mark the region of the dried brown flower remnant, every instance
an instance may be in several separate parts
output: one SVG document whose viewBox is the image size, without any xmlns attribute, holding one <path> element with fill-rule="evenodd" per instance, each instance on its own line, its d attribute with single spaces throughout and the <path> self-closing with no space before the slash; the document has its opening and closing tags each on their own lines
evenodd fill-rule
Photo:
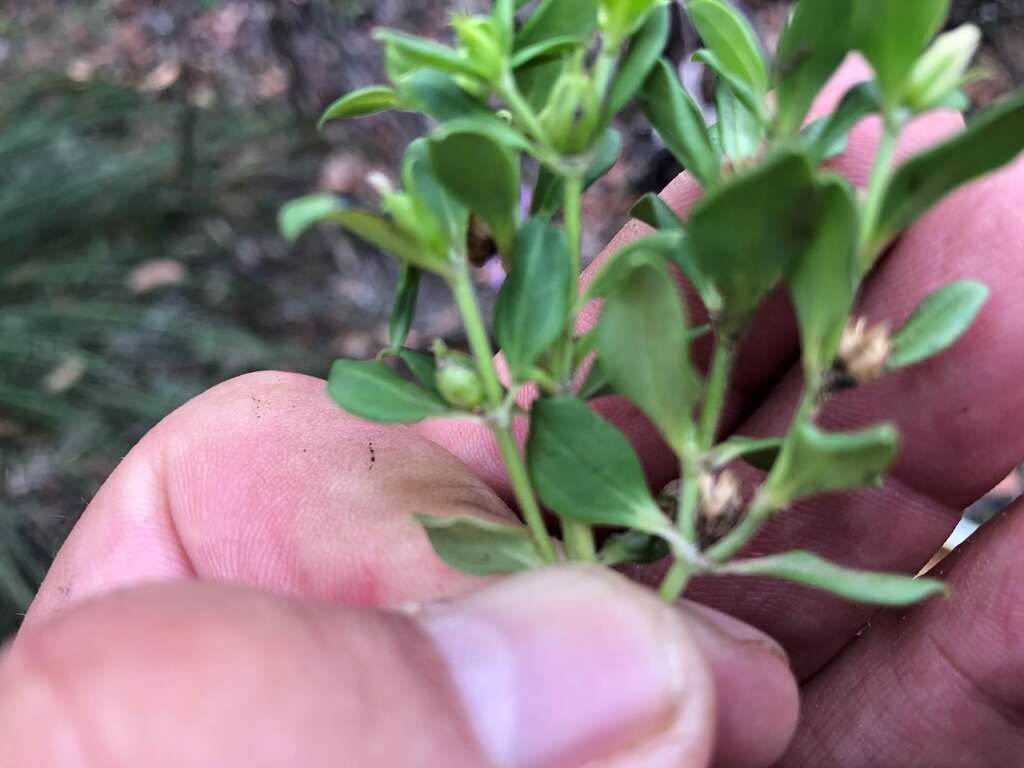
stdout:
<svg viewBox="0 0 1024 768">
<path fill-rule="evenodd" d="M 883 372 L 893 348 L 891 337 L 887 326 L 883 324 L 869 326 L 865 318 L 859 318 L 845 329 L 840 344 L 838 365 L 842 373 L 846 374 L 853 383 L 862 385 L 877 379 Z"/>
<path fill-rule="evenodd" d="M 739 480 L 732 472 L 727 470 L 716 476 L 705 472 L 698 480 L 700 501 L 699 506 L 698 532 L 701 543 L 706 546 L 720 539 L 734 527 L 740 516 L 743 504 L 742 492 Z"/>
</svg>

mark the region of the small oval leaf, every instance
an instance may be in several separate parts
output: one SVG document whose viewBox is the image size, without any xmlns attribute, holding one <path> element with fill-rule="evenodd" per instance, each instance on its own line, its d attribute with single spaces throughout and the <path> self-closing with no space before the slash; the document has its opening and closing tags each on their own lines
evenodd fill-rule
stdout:
<svg viewBox="0 0 1024 768">
<path fill-rule="evenodd" d="M 520 230 L 516 237 L 512 269 L 500 292 L 495 310 L 495 332 L 503 353 L 516 381 L 526 381 L 535 362 L 561 335 L 568 317 L 572 278 L 570 257 L 567 243 L 561 230 L 538 219 L 531 219 Z"/>
<path fill-rule="evenodd" d="M 534 405 L 531 415 L 531 427 L 526 450 L 530 474 L 543 503 L 563 518 L 584 523 L 626 527 L 654 533 L 664 528 L 666 521 L 649 490 L 639 459 L 625 436 L 615 427 L 589 408 L 583 401 L 568 395 L 541 400 Z"/>
<path fill-rule="evenodd" d="M 328 393 L 346 411 L 356 416 L 378 423 L 410 423 L 451 414 L 451 410 L 439 396 L 401 378 L 383 363 L 376 361 L 359 361 L 342 359 L 335 362 L 331 370 L 328 382 Z"/>
<path fill-rule="evenodd" d="M 719 163 L 703 114 L 688 92 L 684 90 L 670 64 L 662 58 L 652 70 L 639 93 L 639 101 L 644 113 L 676 160 L 706 188 L 713 186 L 719 177 Z"/>
<path fill-rule="evenodd" d="M 817 494 L 862 487 L 879 480 L 895 459 L 899 447 L 898 431 L 890 425 L 881 425 L 856 432 L 838 433 L 826 433 L 810 423 L 802 422 L 793 428 L 763 490 L 775 508 L 780 508 L 795 500 Z"/>
<path fill-rule="evenodd" d="M 439 517 L 415 515 L 415 519 L 423 526 L 437 555 L 449 566 L 461 572 L 479 576 L 507 574 L 540 567 L 545 564 L 538 552 L 528 531 L 520 526 L 510 526 L 470 516 Z"/>
<path fill-rule="evenodd" d="M 430 155 L 436 176 L 448 191 L 461 203 L 479 216 L 487 225 L 502 253 L 510 253 L 517 225 L 520 197 L 520 169 L 518 157 L 493 137 L 467 128 L 449 129 L 430 140 Z"/>
<path fill-rule="evenodd" d="M 751 25 L 743 14 L 723 0 L 690 0 L 686 7 L 690 18 L 704 44 L 716 53 L 725 68 L 735 76 L 762 94 L 768 91 L 768 72 L 763 52 Z"/>
<path fill-rule="evenodd" d="M 888 362 L 888 368 L 899 369 L 914 365 L 938 354 L 952 346 L 971 326 L 989 297 L 989 289 L 979 282 L 967 280 L 951 284 L 929 295 L 914 312 L 903 327 L 893 337 L 894 350 Z"/>
<path fill-rule="evenodd" d="M 699 384 L 690 362 L 687 322 L 677 287 L 664 269 L 645 265 L 637 268 L 605 302 L 599 321 L 599 359 L 601 368 L 616 389 L 642 409 L 674 449 L 680 450 L 693 430 L 692 410 Z"/>
<path fill-rule="evenodd" d="M 809 552 L 795 551 L 756 559 L 736 561 L 723 568 L 723 573 L 772 578 L 795 582 L 826 591 L 855 602 L 889 606 L 907 606 L 935 596 L 950 594 L 946 585 L 933 579 L 917 578 L 901 574 L 873 572 L 846 568 L 831 563 Z"/>
<path fill-rule="evenodd" d="M 318 124 L 319 129 L 332 120 L 364 117 L 397 108 L 401 103 L 396 92 L 391 87 L 381 86 L 371 86 L 350 93 L 342 97 L 329 106 L 323 114 Z"/>
</svg>

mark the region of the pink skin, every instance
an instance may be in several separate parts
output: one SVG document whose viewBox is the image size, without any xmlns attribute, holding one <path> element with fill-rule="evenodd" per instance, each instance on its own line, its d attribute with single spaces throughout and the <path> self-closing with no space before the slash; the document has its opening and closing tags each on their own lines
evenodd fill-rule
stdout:
<svg viewBox="0 0 1024 768">
<path fill-rule="evenodd" d="M 505 478 L 486 436 L 461 424 L 431 423 L 412 429 L 369 426 L 340 412 L 327 400 L 320 381 L 285 374 L 259 374 L 218 387 L 166 419 L 128 456 L 90 506 L 53 568 L 26 621 L 30 631 L 72 604 L 142 582 L 197 579 L 248 585 L 288 595 L 371 607 L 463 593 L 478 583 L 440 566 L 408 515 L 415 511 L 509 516 Z M 940 545 L 964 506 L 980 496 L 1024 457 L 1022 336 L 1024 281 L 1024 161 L 949 198 L 901 238 L 869 281 L 859 310 L 872 319 L 899 323 L 926 293 L 962 276 L 981 279 L 993 292 L 976 326 L 955 348 L 932 362 L 831 402 L 824 422 L 838 428 L 894 419 L 905 439 L 894 477 L 883 490 L 833 496 L 802 505 L 772 524 L 751 547 L 757 552 L 806 547 L 852 565 L 915 572 Z M 733 580 L 696 584 L 688 596 L 741 618 L 779 638 L 804 684 L 804 714 L 784 766 L 931 765 L 1014 766 L 1024 748 L 1024 602 L 1019 551 L 1024 537 L 1024 509 L 1019 506 L 965 548 L 948 573 L 957 596 L 898 614 L 867 609 L 778 583 Z M 783 295 L 770 301 L 744 350 L 730 397 L 725 433 L 766 434 L 783 430 L 799 387 L 796 334 Z M 776 741 L 755 757 L 756 744 L 743 743 L 740 754 L 723 751 L 787 699 L 787 681 L 753 663 L 746 678 L 736 679 L 743 660 L 735 656 L 715 660 L 713 642 L 706 649 L 719 695 L 719 760 L 722 765 L 768 765 L 783 749 L 790 710 L 763 728 Z M 671 479 L 676 467 L 649 426 L 625 403 L 609 399 L 599 407 L 635 441 L 654 483 Z M 835 168 L 863 184 L 879 129 L 868 120 L 855 130 L 849 151 Z M 940 115 L 915 122 L 900 147 L 903 157 L 959 129 L 959 117 Z M 815 111 L 824 114 L 864 71 L 854 62 L 840 74 Z M 664 192 L 667 200 L 683 214 L 698 192 L 684 175 Z M 616 244 L 642 230 L 630 224 Z"/>
</svg>

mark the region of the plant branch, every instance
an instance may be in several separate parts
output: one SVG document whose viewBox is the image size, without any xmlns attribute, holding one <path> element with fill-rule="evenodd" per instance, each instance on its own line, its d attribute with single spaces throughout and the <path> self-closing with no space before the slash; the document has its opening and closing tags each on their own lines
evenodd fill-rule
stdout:
<svg viewBox="0 0 1024 768">
<path fill-rule="evenodd" d="M 880 215 L 883 198 L 893 170 L 893 163 L 898 142 L 902 127 L 902 120 L 888 114 L 884 119 L 884 125 L 862 211 L 861 226 L 859 241 L 859 261 L 863 272 L 867 272 L 873 264 L 878 255 L 873 244 L 873 239 Z"/>
<path fill-rule="evenodd" d="M 502 412 L 504 393 L 494 362 L 494 355 L 472 283 L 470 271 L 465 259 L 460 257 L 460 265 L 455 271 L 451 284 L 454 297 L 463 319 L 471 351 L 481 375 L 489 408 L 493 412 Z M 499 450 L 508 472 L 514 495 L 540 555 L 547 562 L 555 562 L 557 557 L 523 459 L 512 433 L 510 420 L 505 417 L 495 420 L 488 420 L 497 442 Z"/>
<path fill-rule="evenodd" d="M 570 257 L 570 284 L 569 307 L 575 307 L 578 290 L 578 278 L 581 267 L 582 233 L 582 204 L 583 180 L 579 174 L 570 174 L 565 179 L 565 225 Z M 596 560 L 593 532 L 589 525 L 563 520 L 562 525 L 567 549 L 572 559 Z M 563 337 L 558 347 L 561 353 L 558 363 L 557 378 L 566 383 L 572 376 L 573 349 L 575 341 L 576 313 L 571 310 L 567 319 Z"/>
<path fill-rule="evenodd" d="M 714 352 L 710 371 L 708 375 L 706 392 L 698 428 L 698 446 L 704 452 L 709 451 L 713 446 L 725 401 L 729 379 L 735 355 L 735 348 L 732 341 L 719 337 Z"/>
</svg>

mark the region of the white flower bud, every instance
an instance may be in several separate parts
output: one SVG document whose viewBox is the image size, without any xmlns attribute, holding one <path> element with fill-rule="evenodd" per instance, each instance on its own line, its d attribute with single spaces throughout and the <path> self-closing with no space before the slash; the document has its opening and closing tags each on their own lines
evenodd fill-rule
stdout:
<svg viewBox="0 0 1024 768">
<path fill-rule="evenodd" d="M 981 36 L 979 28 L 971 24 L 965 24 L 947 33 L 940 35 L 916 63 L 910 76 L 904 96 L 904 104 L 918 112 L 934 108 L 939 105 L 957 88 L 963 83 L 966 71 L 980 44 Z"/>
</svg>

